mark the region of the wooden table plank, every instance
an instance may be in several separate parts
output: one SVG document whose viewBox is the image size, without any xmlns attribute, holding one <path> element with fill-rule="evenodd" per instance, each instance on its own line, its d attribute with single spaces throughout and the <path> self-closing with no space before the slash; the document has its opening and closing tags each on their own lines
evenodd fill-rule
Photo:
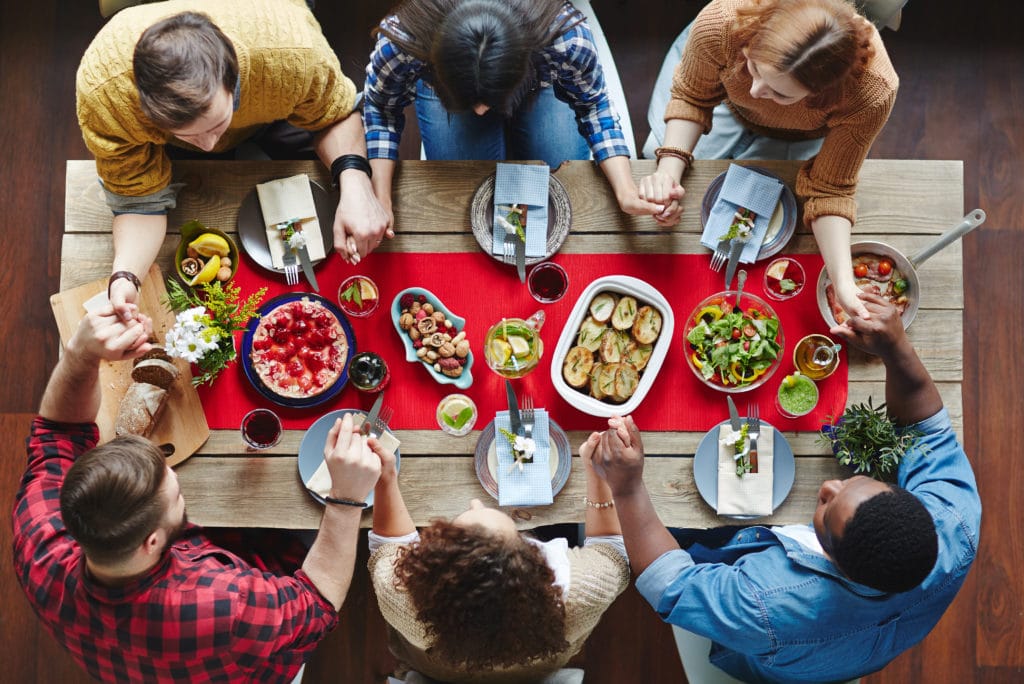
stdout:
<svg viewBox="0 0 1024 684">
<path fill-rule="evenodd" d="M 322 509 L 302 488 L 294 457 L 257 456 L 245 458 L 193 458 L 176 468 L 191 520 L 206 526 L 238 526 L 242 520 L 246 526 L 309 529 L 318 527 Z M 427 524 L 432 517 L 451 517 L 465 510 L 472 496 L 493 502 L 476 479 L 472 457 L 435 458 L 411 457 L 401 460 L 400 486 L 416 525 Z M 668 525 L 680 527 L 714 527 L 729 521 L 717 517 L 712 509 L 705 504 L 693 486 L 692 457 L 648 457 L 643 475 L 659 515 Z M 810 522 L 815 507 L 817 490 L 824 480 L 845 476 L 845 472 L 832 457 L 809 457 L 798 461 L 793 489 L 784 504 L 771 516 L 758 523 L 775 524 Z M 504 508 L 524 528 L 559 522 L 582 522 L 585 510 L 581 503 L 586 487 L 581 460 L 575 456 L 569 481 L 550 507 Z M 362 527 L 370 526 L 371 512 L 363 514 Z"/>
</svg>

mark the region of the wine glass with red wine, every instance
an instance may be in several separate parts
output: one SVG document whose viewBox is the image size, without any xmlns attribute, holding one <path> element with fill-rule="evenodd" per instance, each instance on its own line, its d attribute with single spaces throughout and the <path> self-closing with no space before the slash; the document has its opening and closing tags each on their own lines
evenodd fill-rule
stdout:
<svg viewBox="0 0 1024 684">
<path fill-rule="evenodd" d="M 264 408 L 257 408 L 247 413 L 243 418 L 241 424 L 241 433 L 244 441 L 253 449 L 261 450 L 275 446 L 280 440 L 282 432 L 282 425 L 279 417 L 274 411 Z"/>
</svg>

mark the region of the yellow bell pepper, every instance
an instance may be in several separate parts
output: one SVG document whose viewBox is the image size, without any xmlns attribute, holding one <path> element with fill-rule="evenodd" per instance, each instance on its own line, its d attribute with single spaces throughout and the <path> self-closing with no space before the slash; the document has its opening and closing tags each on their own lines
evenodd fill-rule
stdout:
<svg viewBox="0 0 1024 684">
<path fill-rule="evenodd" d="M 723 316 L 723 312 L 719 306 L 715 305 L 709 305 L 699 310 L 694 319 L 695 322 L 699 323 L 706 315 L 711 317 L 711 322 L 718 320 Z"/>
</svg>

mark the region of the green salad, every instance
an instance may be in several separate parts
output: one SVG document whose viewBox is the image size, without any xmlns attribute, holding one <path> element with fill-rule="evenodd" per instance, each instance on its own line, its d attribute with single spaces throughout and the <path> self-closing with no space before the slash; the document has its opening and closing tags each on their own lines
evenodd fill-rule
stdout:
<svg viewBox="0 0 1024 684">
<path fill-rule="evenodd" d="M 685 336 L 689 349 L 689 361 L 701 376 L 710 383 L 729 388 L 742 387 L 753 383 L 770 370 L 781 352 L 779 319 L 753 305 L 735 313 L 731 304 L 724 298 L 718 301 L 712 301 L 698 310 L 690 321 L 692 327 Z"/>
</svg>

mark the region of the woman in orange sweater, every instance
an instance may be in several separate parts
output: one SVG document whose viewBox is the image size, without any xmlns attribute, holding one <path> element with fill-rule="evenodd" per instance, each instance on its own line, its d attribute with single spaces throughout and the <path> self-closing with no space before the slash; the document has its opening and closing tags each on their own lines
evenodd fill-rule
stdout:
<svg viewBox="0 0 1024 684">
<path fill-rule="evenodd" d="M 856 218 L 855 193 L 859 170 L 874 139 L 889 117 L 899 83 L 876 29 L 844 0 L 712 0 L 692 22 L 683 55 L 672 80 L 671 98 L 665 112 L 666 127 L 655 173 L 640 181 L 640 198 L 667 206 L 658 219 L 664 225 L 675 225 L 681 213 L 682 178 L 693 157 L 742 159 L 809 158 L 797 176 L 796 193 L 804 204 L 804 220 L 812 229 L 843 308 L 864 318 L 868 315 L 857 295 L 850 254 L 850 233 Z"/>
</svg>

